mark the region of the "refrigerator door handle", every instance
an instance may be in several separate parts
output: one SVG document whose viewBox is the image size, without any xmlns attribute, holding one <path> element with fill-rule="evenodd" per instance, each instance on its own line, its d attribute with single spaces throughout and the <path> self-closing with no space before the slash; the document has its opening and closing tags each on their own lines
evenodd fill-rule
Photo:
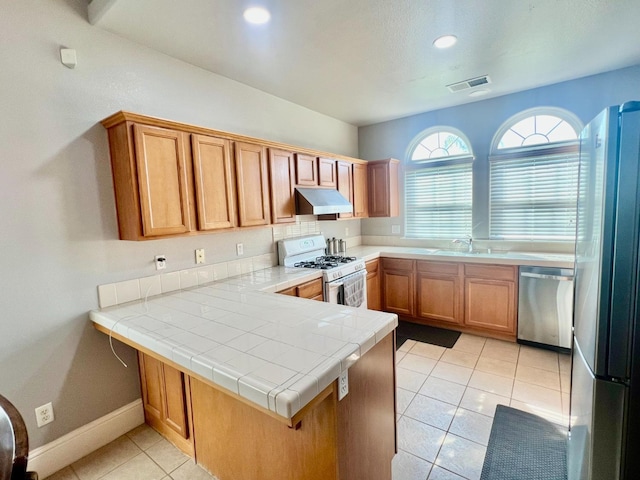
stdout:
<svg viewBox="0 0 640 480">
<path fill-rule="evenodd" d="M 563 281 L 572 281 L 574 277 L 568 276 L 562 276 L 542 274 L 527 272 L 521 272 L 519 276 L 526 277 L 542 279 L 547 279 Z"/>
</svg>

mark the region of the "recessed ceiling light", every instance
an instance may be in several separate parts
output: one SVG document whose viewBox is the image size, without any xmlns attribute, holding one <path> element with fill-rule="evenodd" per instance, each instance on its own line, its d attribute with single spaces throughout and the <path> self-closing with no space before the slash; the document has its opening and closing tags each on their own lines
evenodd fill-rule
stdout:
<svg viewBox="0 0 640 480">
<path fill-rule="evenodd" d="M 269 11 L 262 7 L 250 7 L 244 11 L 243 15 L 245 20 L 250 23 L 255 24 L 262 24 L 267 23 L 270 19 L 270 15 Z"/>
<path fill-rule="evenodd" d="M 481 89 L 470 92 L 469 95 L 471 97 L 478 97 L 483 96 L 489 93 L 491 91 L 488 89 Z"/>
<path fill-rule="evenodd" d="M 457 41 L 457 37 L 454 35 L 445 35 L 435 39 L 433 43 L 434 46 L 441 49 L 448 48 L 454 45 Z"/>
</svg>

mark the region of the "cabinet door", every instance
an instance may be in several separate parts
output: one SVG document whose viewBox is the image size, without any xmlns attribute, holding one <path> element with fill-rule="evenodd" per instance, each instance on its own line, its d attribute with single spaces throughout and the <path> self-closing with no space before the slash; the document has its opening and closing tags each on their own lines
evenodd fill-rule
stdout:
<svg viewBox="0 0 640 480">
<path fill-rule="evenodd" d="M 348 162 L 338 161 L 337 164 L 337 190 L 353 205 L 353 183 L 352 164 Z M 341 218 L 349 218 L 353 217 L 353 213 L 342 213 L 338 215 Z"/>
<path fill-rule="evenodd" d="M 286 223 L 295 222 L 296 217 L 295 212 L 295 201 L 294 197 L 295 179 L 295 168 L 294 155 L 292 152 L 274 149 L 269 149 L 269 164 L 271 195 L 271 217 L 272 223 Z"/>
<path fill-rule="evenodd" d="M 383 259 L 382 281 L 383 293 L 383 310 L 386 311 L 408 316 L 413 317 L 415 312 L 415 282 L 414 263 L 412 260 L 390 259 Z"/>
<path fill-rule="evenodd" d="M 367 278 L 366 276 L 367 286 L 367 308 L 371 310 L 375 310 L 382 311 L 381 293 L 381 285 L 379 269 L 379 260 L 376 259 L 366 262 Z"/>
<path fill-rule="evenodd" d="M 164 422 L 174 431 L 184 438 L 189 438 L 189 433 L 187 419 L 187 414 L 185 394 L 185 377 L 183 373 L 168 365 L 163 364 L 163 369 L 165 392 Z"/>
<path fill-rule="evenodd" d="M 302 186 L 318 186 L 318 161 L 317 157 L 303 154 L 296 154 L 296 184 Z"/>
<path fill-rule="evenodd" d="M 188 176 L 185 155 L 184 134 L 173 130 L 134 124 L 134 138 L 143 231 L 143 236 L 156 236 L 183 233 L 190 230 L 190 216 L 187 180 Z"/>
<path fill-rule="evenodd" d="M 260 145 L 237 142 L 235 146 L 236 180 L 238 199 L 239 226 L 248 226 L 267 225 L 270 223 L 268 181 L 267 162 L 265 156 L 264 148 Z"/>
<path fill-rule="evenodd" d="M 236 227 L 236 219 L 233 182 L 229 141 L 209 136 L 193 134 L 192 138 L 192 152 L 194 167 L 197 212 L 198 216 L 198 230 L 211 230 Z"/>
<path fill-rule="evenodd" d="M 368 215 L 368 179 L 367 164 L 353 164 L 353 196 L 354 216 L 360 218 L 366 218 Z"/>
<path fill-rule="evenodd" d="M 434 274 L 419 272 L 417 276 L 417 289 L 418 293 L 417 304 L 417 313 L 418 317 L 446 322 L 454 324 L 462 324 L 461 305 L 460 306 L 461 294 L 461 285 L 460 278 L 456 276 L 441 276 Z"/>
<path fill-rule="evenodd" d="M 152 357 L 139 353 L 139 363 L 143 405 L 145 412 L 145 416 L 151 416 L 162 422 L 164 409 L 163 403 L 164 385 L 162 370 L 162 363 Z"/>
<path fill-rule="evenodd" d="M 333 159 L 323 158 L 319 158 L 318 162 L 318 176 L 319 186 L 334 188 L 335 189 L 337 185 L 336 168 L 336 161 Z"/>
<path fill-rule="evenodd" d="M 493 280 L 485 278 L 473 278 L 465 277 L 465 310 L 464 321 L 467 326 L 515 335 L 516 317 L 516 294 L 515 281 Z"/>
<path fill-rule="evenodd" d="M 369 191 L 369 217 L 394 217 L 399 215 L 398 167 L 399 163 L 395 158 L 381 161 L 372 161 L 368 163 Z"/>
<path fill-rule="evenodd" d="M 318 300 L 323 301 L 323 282 L 321 278 L 318 278 L 302 284 L 296 287 L 296 294 L 298 297 Z"/>
</svg>

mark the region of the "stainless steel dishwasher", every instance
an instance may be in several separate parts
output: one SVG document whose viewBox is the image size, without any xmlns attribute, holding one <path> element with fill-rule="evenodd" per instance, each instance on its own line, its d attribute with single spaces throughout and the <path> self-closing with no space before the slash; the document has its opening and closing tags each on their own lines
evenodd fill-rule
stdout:
<svg viewBox="0 0 640 480">
<path fill-rule="evenodd" d="M 570 349 L 572 336 L 573 288 L 574 269 L 562 268 L 521 266 L 519 283 L 518 324 L 518 343 L 529 343 L 545 345 L 561 349 Z"/>
</svg>

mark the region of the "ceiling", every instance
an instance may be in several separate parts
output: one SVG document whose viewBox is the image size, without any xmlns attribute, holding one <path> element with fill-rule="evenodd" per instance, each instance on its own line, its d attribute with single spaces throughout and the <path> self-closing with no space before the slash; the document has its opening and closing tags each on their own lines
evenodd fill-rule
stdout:
<svg viewBox="0 0 640 480">
<path fill-rule="evenodd" d="M 640 0 L 180 0 L 93 0 L 89 6 L 89 19 L 94 25 L 171 56 L 311 109 L 355 125 L 361 126 L 586 76 L 640 63 Z M 492 81 L 487 96 L 473 98 L 468 93 L 481 87 L 452 93 L 445 85 L 488 74 Z M 241 12 L 249 5 L 266 5 L 273 15 L 269 24 L 257 26 L 244 23 Z M 458 43 L 450 49 L 438 50 L 431 44 L 436 37 L 450 33 L 458 36 Z"/>
</svg>

